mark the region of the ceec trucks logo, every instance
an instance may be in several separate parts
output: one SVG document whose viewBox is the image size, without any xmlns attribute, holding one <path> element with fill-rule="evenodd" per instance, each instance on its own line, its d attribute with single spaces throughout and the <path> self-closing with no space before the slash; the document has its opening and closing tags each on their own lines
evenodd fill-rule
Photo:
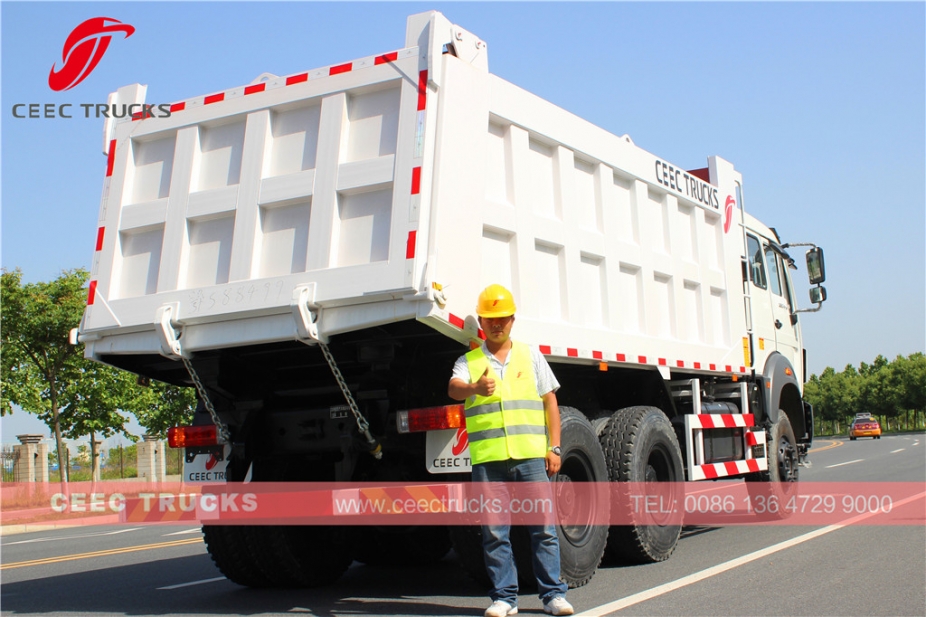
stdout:
<svg viewBox="0 0 926 617">
<path fill-rule="evenodd" d="M 126 39 L 136 32 L 133 26 L 108 17 L 96 17 L 84 21 L 71 31 L 65 42 L 62 54 L 62 65 L 60 69 L 53 65 L 48 78 L 49 87 L 56 92 L 69 90 L 77 85 L 92 73 L 104 55 L 115 33 L 123 33 Z"/>
</svg>

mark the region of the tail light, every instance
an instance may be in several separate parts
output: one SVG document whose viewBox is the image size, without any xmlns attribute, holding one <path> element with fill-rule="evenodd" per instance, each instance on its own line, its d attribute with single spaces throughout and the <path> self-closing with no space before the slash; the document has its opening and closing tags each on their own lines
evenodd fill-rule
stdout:
<svg viewBox="0 0 926 617">
<path fill-rule="evenodd" d="M 462 404 L 454 405 L 407 410 L 398 412 L 397 419 L 397 429 L 399 433 L 406 433 L 459 428 L 465 425 L 464 407 Z"/>
<path fill-rule="evenodd" d="M 217 429 L 215 425 L 208 425 L 175 427 L 168 429 L 168 443 L 171 448 L 180 448 L 218 445 L 218 440 Z"/>
</svg>

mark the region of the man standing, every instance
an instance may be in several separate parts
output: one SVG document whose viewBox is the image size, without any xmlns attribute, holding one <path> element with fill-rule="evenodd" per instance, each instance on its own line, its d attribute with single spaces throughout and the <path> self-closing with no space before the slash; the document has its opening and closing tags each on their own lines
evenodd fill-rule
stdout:
<svg viewBox="0 0 926 617">
<path fill-rule="evenodd" d="M 501 285 L 489 285 L 479 296 L 476 311 L 486 338 L 482 346 L 460 357 L 455 364 L 448 389 L 449 396 L 455 400 L 465 400 L 466 421 L 474 482 L 549 482 L 549 476 L 558 472 L 561 466 L 560 415 L 555 393 L 559 385 L 543 355 L 526 345 L 510 339 L 516 307 L 511 293 Z M 483 544 L 487 571 L 492 585 L 490 596 L 493 602 L 485 612 L 485 617 L 504 617 L 517 614 L 518 580 L 510 539 L 510 525 L 483 525 Z M 545 613 L 553 615 L 573 615 L 574 609 L 565 598 L 567 585 L 560 580 L 560 553 L 555 525 L 528 526 L 531 542 L 533 568 Z"/>
</svg>

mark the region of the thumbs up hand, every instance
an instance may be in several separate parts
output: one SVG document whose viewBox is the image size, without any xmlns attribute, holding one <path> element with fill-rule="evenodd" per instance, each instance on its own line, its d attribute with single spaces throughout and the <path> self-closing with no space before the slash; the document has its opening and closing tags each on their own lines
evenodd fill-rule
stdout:
<svg viewBox="0 0 926 617">
<path fill-rule="evenodd" d="M 495 390 L 495 380 L 488 376 L 489 370 L 487 366 L 484 372 L 477 382 L 474 382 L 475 392 L 479 395 L 485 397 L 491 396 Z"/>
</svg>

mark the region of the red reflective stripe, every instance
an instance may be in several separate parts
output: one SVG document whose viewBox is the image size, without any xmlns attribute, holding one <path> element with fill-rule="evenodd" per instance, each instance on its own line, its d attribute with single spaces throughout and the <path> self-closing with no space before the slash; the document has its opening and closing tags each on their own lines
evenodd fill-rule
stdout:
<svg viewBox="0 0 926 617">
<path fill-rule="evenodd" d="M 626 355 L 621 353 L 617 353 L 616 356 L 617 361 L 622 362 L 626 361 Z"/>
<path fill-rule="evenodd" d="M 185 102 L 181 102 L 179 103 L 171 104 L 170 111 L 172 113 L 185 110 Z"/>
<path fill-rule="evenodd" d="M 755 435 L 752 431 L 747 431 L 746 436 L 746 442 L 747 446 L 754 446 L 758 443 L 757 439 Z"/>
<path fill-rule="evenodd" d="M 642 364 L 646 364 L 647 360 L 646 356 L 641 356 L 638 356 L 638 363 Z"/>
<path fill-rule="evenodd" d="M 676 362 L 677 366 L 677 367 L 682 368 L 685 366 L 684 361 L 679 360 L 679 361 Z"/>
<path fill-rule="evenodd" d="M 349 72 L 352 70 L 352 63 L 348 63 L 340 65 L 331 67 L 329 70 L 329 75 L 334 75 Z"/>
<path fill-rule="evenodd" d="M 116 144 L 116 140 L 111 140 L 107 160 L 107 166 L 106 177 L 111 177 L 113 172 L 115 159 Z"/>
<path fill-rule="evenodd" d="M 755 426 L 755 418 L 754 414 L 743 414 L 743 417 L 745 421 L 747 427 L 750 427 Z"/>
<path fill-rule="evenodd" d="M 567 348 L 567 355 L 570 357 L 578 357 L 578 353 L 577 349 L 573 348 Z"/>
<path fill-rule="evenodd" d="M 760 470 L 758 461 L 755 459 L 748 459 L 746 462 L 750 472 L 757 472 Z"/>
<path fill-rule="evenodd" d="M 421 173 L 421 166 L 413 168 L 412 172 L 412 177 L 411 194 L 415 195 L 420 193 Z"/>
<path fill-rule="evenodd" d="M 416 242 L 416 230 L 411 230 L 408 235 L 406 251 L 406 259 L 410 259 L 414 258 L 415 254 Z"/>
<path fill-rule="evenodd" d="M 88 292 L 87 304 L 88 306 L 93 304 L 95 300 L 95 296 L 97 285 L 97 280 L 92 280 L 89 285 Z"/>
<path fill-rule="evenodd" d="M 308 81 L 308 73 L 304 73 L 297 75 L 291 76 L 286 79 L 286 86 L 304 82 Z"/>
<path fill-rule="evenodd" d="M 715 427 L 713 419 L 711 415 L 705 414 L 701 414 L 697 416 L 701 424 L 702 428 L 709 429 Z"/>
<path fill-rule="evenodd" d="M 658 364 L 661 366 L 666 366 L 667 364 L 667 363 L 666 359 L 663 358 L 659 358 L 658 360 Z"/>
<path fill-rule="evenodd" d="M 260 83 L 245 87 L 244 94 L 248 95 L 265 91 L 266 83 Z"/>
<path fill-rule="evenodd" d="M 724 464 L 728 476 L 729 475 L 735 475 L 740 473 L 738 466 L 736 462 L 731 461 Z"/>
<path fill-rule="evenodd" d="M 716 365 L 714 364 L 710 364 L 709 367 L 710 370 L 712 371 L 716 370 Z"/>
<path fill-rule="evenodd" d="M 713 465 L 703 465 L 701 467 L 704 474 L 707 479 L 713 479 L 719 477 Z"/>
<path fill-rule="evenodd" d="M 397 59 L 398 52 L 392 52 L 387 54 L 381 55 L 376 57 L 374 64 L 377 65 L 383 64 L 396 61 Z"/>
<path fill-rule="evenodd" d="M 593 350 L 592 355 L 594 359 L 602 360 L 603 356 L 602 352 L 598 351 L 594 351 Z"/>
<path fill-rule="evenodd" d="M 417 110 L 422 112 L 426 107 L 426 95 L 427 91 L 428 71 L 424 70 L 419 73 L 418 94 L 418 103 Z"/>
<path fill-rule="evenodd" d="M 453 325 L 463 330 L 465 323 L 464 319 L 450 313 L 449 318 L 449 322 Z"/>
<path fill-rule="evenodd" d="M 545 355 L 549 355 L 552 353 L 551 346 L 541 345 L 539 347 L 540 352 Z"/>
<path fill-rule="evenodd" d="M 732 372 L 732 367 L 730 365 L 726 365 L 725 369 L 727 373 L 728 372 Z"/>
<path fill-rule="evenodd" d="M 99 227 L 97 236 L 96 245 L 95 251 L 100 251 L 103 246 L 104 235 L 105 231 L 105 227 Z"/>
<path fill-rule="evenodd" d="M 700 369 L 701 367 L 701 363 L 699 362 L 694 362 L 694 368 L 696 369 Z"/>
<path fill-rule="evenodd" d="M 225 97 L 225 93 L 220 93 L 204 97 L 204 105 L 207 105 L 223 101 Z"/>
</svg>

